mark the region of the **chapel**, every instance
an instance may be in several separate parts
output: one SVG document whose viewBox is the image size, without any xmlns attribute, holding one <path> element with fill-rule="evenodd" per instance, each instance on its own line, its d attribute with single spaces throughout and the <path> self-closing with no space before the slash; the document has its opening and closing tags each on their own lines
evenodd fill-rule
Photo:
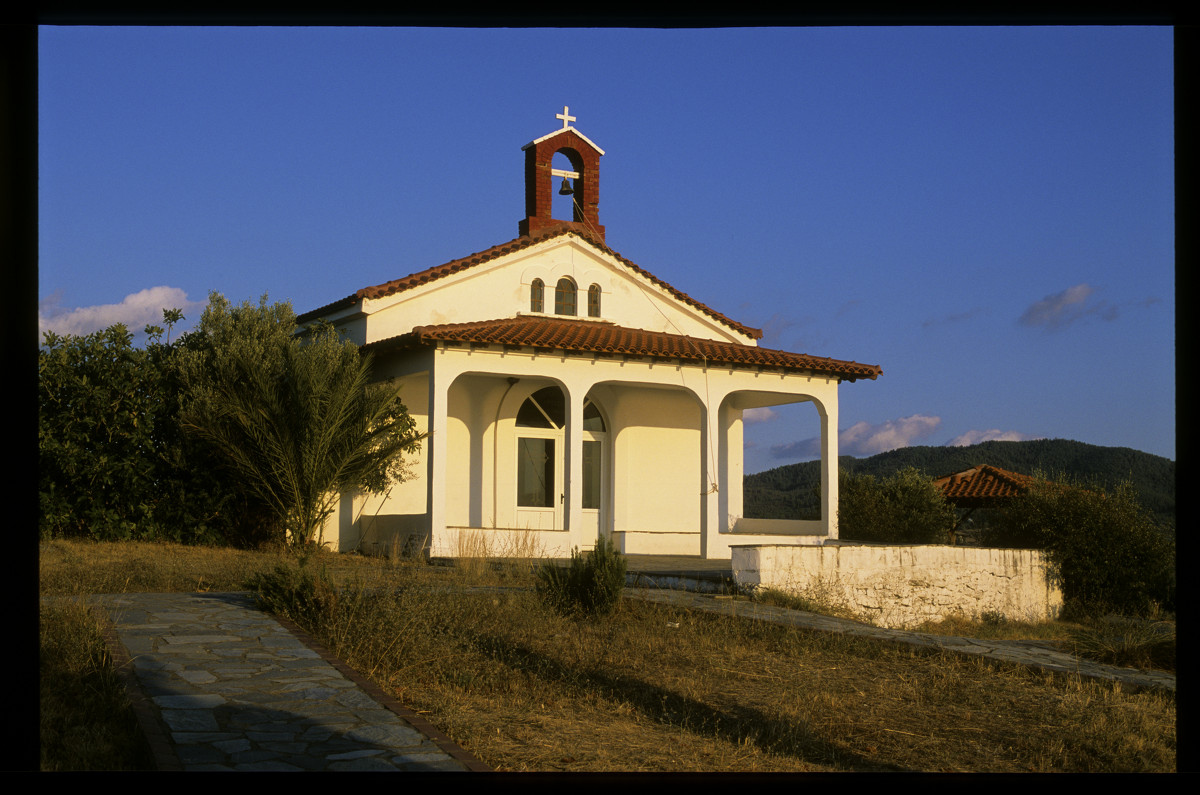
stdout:
<svg viewBox="0 0 1200 795">
<path fill-rule="evenodd" d="M 599 217 L 599 161 L 605 152 L 572 125 L 574 118 L 564 106 L 561 127 L 524 145 L 525 214 L 514 240 L 355 293 L 299 316 L 301 324 L 326 319 L 373 356 L 374 379 L 397 389 L 420 430 L 429 434 L 409 464 L 412 475 L 383 495 L 344 494 L 323 529 L 322 542 L 336 550 L 381 553 L 397 550 L 447 557 L 488 555 L 567 557 L 572 549 L 588 550 L 599 536 L 609 537 L 624 553 L 687 555 L 728 559 L 734 546 L 751 544 L 818 545 L 837 538 L 838 385 L 881 375 L 880 366 L 758 347 L 762 334 L 703 304 L 608 247 Z M 746 409 L 812 401 L 820 417 L 822 487 L 820 519 L 764 520 L 743 517 L 743 413 Z M 571 197 L 572 220 L 553 218 L 554 195 Z M 571 167 L 553 168 L 556 154 Z"/>
</svg>

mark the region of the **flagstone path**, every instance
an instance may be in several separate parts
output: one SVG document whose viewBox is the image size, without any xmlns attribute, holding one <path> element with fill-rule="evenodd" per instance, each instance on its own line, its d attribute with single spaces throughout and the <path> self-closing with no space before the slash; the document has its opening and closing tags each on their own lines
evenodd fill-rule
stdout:
<svg viewBox="0 0 1200 795">
<path fill-rule="evenodd" d="M 257 609 L 249 593 L 99 595 L 90 600 L 105 611 L 113 624 L 107 642 L 120 669 L 132 677 L 131 697 L 160 769 L 198 771 L 486 771 L 490 769 L 425 721 L 321 649 L 295 625 L 288 626 Z"/>
</svg>

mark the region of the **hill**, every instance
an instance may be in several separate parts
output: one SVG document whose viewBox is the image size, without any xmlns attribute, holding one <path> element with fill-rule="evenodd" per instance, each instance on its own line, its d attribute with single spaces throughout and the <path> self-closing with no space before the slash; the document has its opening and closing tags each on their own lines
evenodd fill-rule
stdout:
<svg viewBox="0 0 1200 795">
<path fill-rule="evenodd" d="M 839 458 L 839 467 L 853 473 L 886 476 L 911 465 L 930 477 L 939 477 L 980 464 L 988 464 L 1022 474 L 1041 474 L 1052 479 L 1092 482 L 1111 488 L 1127 479 L 1132 482 L 1142 503 L 1159 521 L 1175 527 L 1175 461 L 1125 447 L 1105 447 L 1068 440 L 1055 439 L 1014 442 L 992 441 L 964 447 L 928 446 L 905 447 L 861 459 L 845 456 Z M 819 515 L 817 488 L 819 484 L 819 461 L 810 461 L 744 476 L 744 507 L 746 516 L 758 518 L 814 518 Z"/>
</svg>

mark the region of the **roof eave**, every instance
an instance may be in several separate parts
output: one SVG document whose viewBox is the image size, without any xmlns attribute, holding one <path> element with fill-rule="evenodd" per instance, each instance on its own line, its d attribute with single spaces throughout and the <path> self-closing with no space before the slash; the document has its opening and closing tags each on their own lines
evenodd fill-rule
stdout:
<svg viewBox="0 0 1200 795">
<path fill-rule="evenodd" d="M 568 126 L 531 141 L 522 147 L 522 152 L 539 144 L 544 141 L 561 134 L 572 132 L 590 146 L 602 156 L 606 153 L 593 142 L 572 126 Z"/>
</svg>

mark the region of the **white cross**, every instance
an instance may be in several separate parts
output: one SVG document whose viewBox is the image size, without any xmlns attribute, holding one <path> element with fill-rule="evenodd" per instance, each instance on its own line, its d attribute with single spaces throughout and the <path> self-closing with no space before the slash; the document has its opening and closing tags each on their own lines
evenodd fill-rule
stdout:
<svg viewBox="0 0 1200 795">
<path fill-rule="evenodd" d="M 564 105 L 563 114 L 556 114 L 556 118 L 563 120 L 563 129 L 567 129 L 571 122 L 575 121 L 576 117 L 568 115 L 569 106 Z"/>
</svg>

